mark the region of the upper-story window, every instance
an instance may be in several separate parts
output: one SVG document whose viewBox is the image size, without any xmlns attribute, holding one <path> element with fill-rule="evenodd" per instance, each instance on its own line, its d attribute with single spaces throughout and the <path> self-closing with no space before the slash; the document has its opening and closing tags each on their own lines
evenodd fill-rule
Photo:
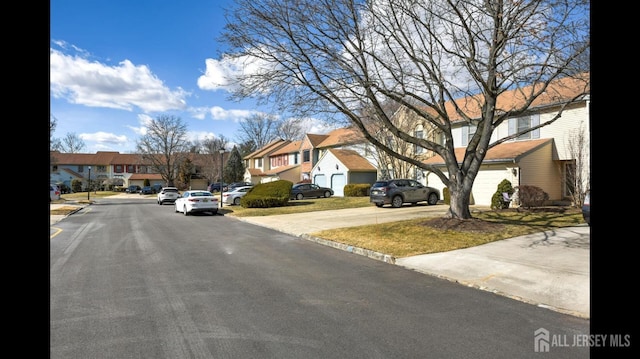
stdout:
<svg viewBox="0 0 640 359">
<path fill-rule="evenodd" d="M 78 165 L 78 169 L 76 170 L 80 173 L 83 173 L 84 171 L 84 166 L 82 165 Z"/>
<path fill-rule="evenodd" d="M 310 162 L 310 151 L 308 150 L 304 150 L 303 153 L 303 162 Z"/>
<path fill-rule="evenodd" d="M 420 146 L 414 145 L 414 151 L 416 155 L 417 155 L 421 154 L 425 152 L 425 150 L 424 148 Z M 423 130 L 416 130 L 414 133 L 414 137 L 422 139 L 424 139 L 424 134 Z"/>
<path fill-rule="evenodd" d="M 135 166 L 133 165 L 127 165 L 127 173 L 135 173 Z"/>
<path fill-rule="evenodd" d="M 261 168 L 262 166 L 262 158 L 259 158 L 255 159 L 254 164 L 255 162 L 255 168 Z"/>
<path fill-rule="evenodd" d="M 510 118 L 508 125 L 508 134 L 510 135 L 521 132 L 536 126 L 539 125 L 539 115 L 535 114 L 516 118 Z M 517 140 L 524 140 L 535 139 L 540 138 L 540 131 L 541 130 L 538 129 L 528 132 L 517 137 Z"/>
<path fill-rule="evenodd" d="M 97 171 L 100 172 L 106 172 L 106 166 L 102 165 L 97 165 L 99 166 L 95 166 L 97 167 Z"/>
<path fill-rule="evenodd" d="M 463 127 L 462 128 L 462 132 L 461 145 L 463 146 L 467 146 L 475 133 L 477 129 L 477 125 L 467 125 Z"/>
<path fill-rule="evenodd" d="M 117 173 L 122 173 L 123 171 L 123 165 L 115 165 L 114 168 L 114 172 Z"/>
<path fill-rule="evenodd" d="M 293 164 L 299 164 L 299 153 L 297 152 L 296 151 L 293 155 Z"/>
</svg>

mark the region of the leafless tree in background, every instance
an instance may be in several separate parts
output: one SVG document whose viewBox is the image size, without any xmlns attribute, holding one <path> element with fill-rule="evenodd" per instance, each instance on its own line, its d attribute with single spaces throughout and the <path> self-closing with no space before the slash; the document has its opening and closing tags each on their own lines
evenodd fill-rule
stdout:
<svg viewBox="0 0 640 359">
<path fill-rule="evenodd" d="M 235 6 L 227 12 L 227 23 L 222 39 L 231 49 L 221 59 L 245 66 L 245 72 L 232 80 L 239 84 L 232 97 L 237 99 L 254 98 L 261 104 L 273 104 L 298 116 L 323 115 L 327 118 L 346 119 L 361 130 L 365 136 L 378 150 L 438 176 L 450 191 L 449 218 L 472 218 L 469 206 L 472 187 L 486 153 L 493 146 L 549 124 L 559 118 L 565 107 L 589 93 L 590 83 L 583 59 L 590 46 L 589 0 L 537 0 L 531 1 L 471 0 L 436 0 L 426 1 L 404 0 L 235 0 Z M 557 115 L 548 121 L 491 143 L 491 134 L 502 122 L 525 113 L 536 99 L 542 96 L 551 97 L 561 104 Z M 421 147 L 441 156 L 446 164 L 446 171 L 399 152 L 370 132 L 367 124 L 376 122 L 393 136 L 395 141 Z M 420 138 L 396 125 L 385 111 L 383 103 L 394 101 L 406 108 L 422 121 L 424 128 L 436 133 Z M 452 123 L 455 119 L 476 126 L 476 132 L 469 141 L 464 158 L 460 162 L 455 158 Z M 549 84 L 560 79 L 574 77 L 571 97 L 563 97 L 563 91 L 553 92 Z M 509 101 L 509 107 L 500 107 L 498 102 L 503 92 L 517 90 L 521 101 Z M 364 108 L 369 109 L 367 119 L 361 116 Z M 468 101 L 445 105 L 466 97 Z"/>
<path fill-rule="evenodd" d="M 151 164 L 151 172 L 156 173 L 160 173 L 167 186 L 174 186 L 178 175 L 179 167 L 184 163 L 187 158 L 191 144 L 187 141 L 187 129 L 186 125 L 181 118 L 172 116 L 162 115 L 148 123 L 146 134 L 140 137 L 136 144 L 137 153 L 142 156 L 141 163 L 146 163 Z"/>
<path fill-rule="evenodd" d="M 221 162 L 223 159 L 218 150 L 222 149 L 226 152 L 230 151 L 230 142 L 223 134 L 219 137 L 215 138 L 206 138 L 202 143 L 202 153 L 206 154 L 202 170 L 205 177 L 209 184 L 218 181 L 222 176 L 221 172 L 223 165 Z"/>
<path fill-rule="evenodd" d="M 237 138 L 239 143 L 251 143 L 255 146 L 254 150 L 262 147 L 280 137 L 278 130 L 280 126 L 280 122 L 276 116 L 263 114 L 254 114 L 243 120 L 239 124 L 240 127 L 237 132 Z"/>
</svg>

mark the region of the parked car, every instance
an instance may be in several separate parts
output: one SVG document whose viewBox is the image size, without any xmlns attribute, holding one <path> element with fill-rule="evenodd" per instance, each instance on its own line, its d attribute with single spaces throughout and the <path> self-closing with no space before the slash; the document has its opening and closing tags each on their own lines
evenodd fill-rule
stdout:
<svg viewBox="0 0 640 359">
<path fill-rule="evenodd" d="M 124 191 L 127 193 L 137 193 L 141 191 L 141 187 L 137 185 L 131 185 Z"/>
<path fill-rule="evenodd" d="M 144 186 L 139 192 L 140 195 L 153 194 L 155 194 L 155 190 L 150 186 Z"/>
<path fill-rule="evenodd" d="M 207 190 L 210 192 L 220 192 L 222 187 L 222 191 L 228 190 L 227 189 L 228 184 L 226 183 L 222 183 L 222 185 L 218 182 L 217 183 L 213 183 L 208 186 Z"/>
<path fill-rule="evenodd" d="M 53 184 L 50 184 L 50 201 L 60 200 L 61 191 L 60 190 L 58 186 Z"/>
<path fill-rule="evenodd" d="M 370 189 L 370 202 L 375 204 L 378 208 L 388 204 L 396 208 L 400 207 L 405 203 L 410 203 L 414 204 L 426 201 L 429 205 L 433 205 L 437 204 L 440 198 L 440 193 L 438 189 L 423 185 L 418 181 L 410 179 L 393 179 L 389 180 L 376 181 Z"/>
<path fill-rule="evenodd" d="M 334 192 L 331 188 L 323 187 L 310 183 L 301 183 L 297 184 L 293 184 L 290 195 L 290 199 L 302 200 L 304 198 L 308 198 L 312 197 L 317 198 L 327 198 L 333 196 Z"/>
<path fill-rule="evenodd" d="M 240 186 L 242 187 L 237 187 L 222 194 L 223 203 L 230 205 L 239 205 L 241 199 L 246 193 L 254 187 L 252 186 Z"/>
<path fill-rule="evenodd" d="M 160 184 L 155 184 L 151 186 L 154 191 L 153 194 L 158 193 L 162 190 L 163 186 Z"/>
<path fill-rule="evenodd" d="M 249 182 L 235 182 L 228 185 L 226 191 L 231 191 L 239 187 L 251 186 L 255 185 L 253 183 Z"/>
<path fill-rule="evenodd" d="M 584 200 L 582 206 L 582 214 L 584 219 L 586 223 L 590 226 L 590 190 L 587 190 L 585 194 Z"/>
<path fill-rule="evenodd" d="M 179 190 L 175 187 L 163 187 L 159 192 L 157 195 L 157 204 L 162 205 L 166 202 L 174 203 L 176 199 L 180 196 Z"/>
<path fill-rule="evenodd" d="M 218 209 L 219 201 L 211 192 L 203 190 L 190 190 L 183 192 L 182 196 L 177 198 L 174 203 L 175 212 L 182 212 L 185 216 L 197 212 L 208 212 L 213 215 L 217 213 Z"/>
</svg>

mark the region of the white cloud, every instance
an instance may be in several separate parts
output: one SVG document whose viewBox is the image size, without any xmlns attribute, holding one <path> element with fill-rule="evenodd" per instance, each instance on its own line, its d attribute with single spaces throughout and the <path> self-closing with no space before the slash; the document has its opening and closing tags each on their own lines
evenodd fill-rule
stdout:
<svg viewBox="0 0 640 359">
<path fill-rule="evenodd" d="M 236 122 L 238 122 L 248 117 L 253 114 L 257 114 L 261 113 L 260 111 L 250 110 L 227 110 L 222 108 L 218 106 L 214 106 L 209 109 L 210 114 L 214 120 L 228 120 L 230 119 Z"/>
<path fill-rule="evenodd" d="M 99 131 L 101 132 L 89 133 L 82 133 L 78 135 L 81 140 L 90 142 L 94 143 L 94 147 L 106 149 L 115 148 L 124 146 L 128 144 L 129 140 L 127 136 L 121 135 L 117 135 L 110 133 Z"/>
<path fill-rule="evenodd" d="M 90 61 L 83 57 L 69 55 L 54 49 L 50 49 L 50 83 L 52 95 L 57 98 L 63 98 L 72 103 L 93 107 L 101 107 L 119 109 L 131 111 L 138 108 L 146 112 L 156 112 L 177 109 L 182 109 L 186 107 L 185 98 L 190 94 L 180 88 L 173 90 L 168 88 L 144 65 L 136 66 L 128 60 L 121 61 L 117 66 L 109 66 L 96 61 Z M 55 44 L 66 45 L 59 42 Z"/>
</svg>

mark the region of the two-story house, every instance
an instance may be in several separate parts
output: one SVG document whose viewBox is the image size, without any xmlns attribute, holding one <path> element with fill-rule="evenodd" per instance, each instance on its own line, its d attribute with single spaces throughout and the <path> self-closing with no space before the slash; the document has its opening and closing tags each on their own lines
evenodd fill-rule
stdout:
<svg viewBox="0 0 640 359">
<path fill-rule="evenodd" d="M 590 96 L 583 96 L 579 101 L 564 109 L 560 118 L 549 124 L 489 149 L 474 183 L 472 191 L 472 202 L 481 205 L 490 205 L 492 196 L 502 180 L 507 179 L 515 187 L 522 185 L 536 186 L 547 192 L 550 201 L 558 203 L 570 203 L 577 185 L 584 190 L 589 188 L 590 170 L 590 148 L 589 143 L 590 133 L 589 120 Z M 584 84 L 570 79 L 562 79 L 551 85 L 546 93 L 554 93 L 554 96 L 542 96 L 535 101 L 529 109 L 528 113 L 504 122 L 494 130 L 491 140 L 493 142 L 526 129 L 532 128 L 555 117 L 562 103 L 557 100 L 558 96 L 569 99 L 582 92 Z M 468 142 L 476 129 L 464 121 L 460 120 L 452 122 L 452 131 L 457 160 L 462 160 Z M 515 90 L 500 97 L 498 107 L 508 108 L 510 103 L 522 101 Z M 438 188 L 442 191 L 445 187 L 439 177 L 432 173 L 423 173 L 425 184 Z M 428 164 L 445 167 L 443 159 L 438 155 L 423 161 Z"/>
</svg>

